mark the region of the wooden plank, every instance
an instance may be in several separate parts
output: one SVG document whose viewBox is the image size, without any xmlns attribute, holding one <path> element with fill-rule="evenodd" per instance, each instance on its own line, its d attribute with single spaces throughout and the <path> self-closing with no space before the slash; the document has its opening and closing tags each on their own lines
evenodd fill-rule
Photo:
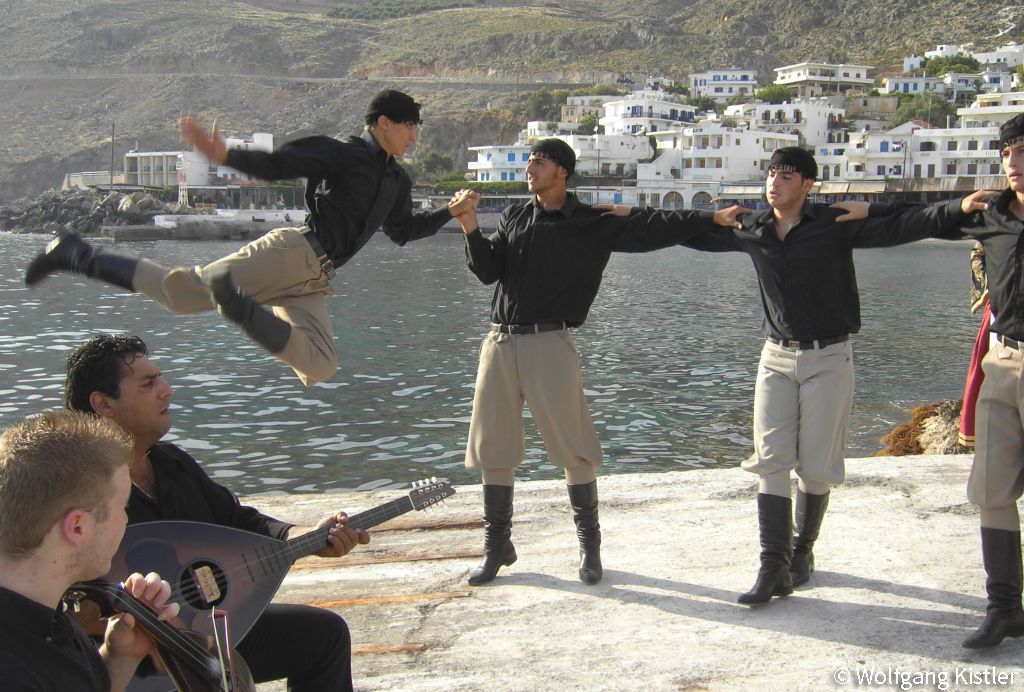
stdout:
<svg viewBox="0 0 1024 692">
<path fill-rule="evenodd" d="M 369 655 L 393 653 L 418 653 L 427 649 L 427 645 L 420 643 L 408 643 L 404 644 L 384 644 L 353 648 L 351 652 L 352 656 L 363 655 Z"/>
<path fill-rule="evenodd" d="M 441 553 L 392 555 L 355 555 L 351 554 L 338 558 L 305 558 L 297 562 L 292 566 L 291 571 L 302 570 L 336 568 L 358 565 L 387 564 L 387 563 L 476 558 L 483 556 L 483 549 Z"/>
<path fill-rule="evenodd" d="M 309 602 L 306 605 L 329 609 L 369 605 L 382 605 L 396 603 L 447 600 L 471 597 L 473 592 L 467 591 L 455 591 L 453 592 L 442 592 L 360 597 Z"/>
</svg>

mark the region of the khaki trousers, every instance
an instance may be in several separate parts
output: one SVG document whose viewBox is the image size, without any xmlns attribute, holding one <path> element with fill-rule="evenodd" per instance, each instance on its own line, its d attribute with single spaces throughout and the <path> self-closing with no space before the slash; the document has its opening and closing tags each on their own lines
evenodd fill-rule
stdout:
<svg viewBox="0 0 1024 692">
<path fill-rule="evenodd" d="M 759 363 L 754 398 L 754 454 L 742 464 L 743 468 L 764 477 L 779 474 L 785 479 L 784 490 L 769 493 L 789 495 L 789 473 L 792 469 L 813 493 L 827 492 L 828 486 L 842 483 L 845 477 L 845 449 L 854 388 L 854 373 L 851 341 L 845 341 L 818 349 L 800 350 L 778 345 L 766 340 Z"/>
<path fill-rule="evenodd" d="M 1024 375 L 1024 354 L 997 341 L 991 347 L 982 362 L 984 377 L 976 406 L 975 437 L 976 451 L 967 486 L 968 500 L 980 508 L 982 527 L 1016 532 L 1020 530 L 1017 501 L 1024 492 Z"/>
<path fill-rule="evenodd" d="M 175 313 L 189 313 L 215 309 L 207 284 L 210 271 L 216 267 L 227 266 L 236 285 L 260 304 L 271 307 L 275 315 L 293 325 L 291 335 L 283 351 L 274 355 L 294 369 L 306 387 L 330 378 L 337 369 L 338 359 L 330 318 L 326 309 L 325 297 L 333 292 L 315 254 L 299 228 L 280 228 L 271 231 L 232 254 L 201 267 L 179 267 L 168 269 L 150 260 L 140 260 L 133 278 L 133 287 Z"/>
<path fill-rule="evenodd" d="M 567 329 L 536 334 L 514 335 L 490 332 L 482 340 L 465 463 L 467 468 L 483 470 L 485 483 L 512 485 L 513 471 L 525 458 L 523 406 L 527 405 L 540 432 L 551 463 L 564 468 L 570 484 L 587 483 L 596 478 L 595 470 L 602 462 L 601 448 L 583 393 L 580 368 L 576 346 Z"/>
</svg>

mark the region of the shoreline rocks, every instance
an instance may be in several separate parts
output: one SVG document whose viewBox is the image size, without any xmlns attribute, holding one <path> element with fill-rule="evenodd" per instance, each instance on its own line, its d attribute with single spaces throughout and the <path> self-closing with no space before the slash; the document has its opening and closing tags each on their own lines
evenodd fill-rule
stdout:
<svg viewBox="0 0 1024 692">
<path fill-rule="evenodd" d="M 12 203 L 0 206 L 0 230 L 16 233 L 35 233 L 52 235 L 62 231 L 70 231 L 85 236 L 99 235 L 103 227 L 153 224 L 154 216 L 170 214 L 200 214 L 197 210 L 185 205 L 168 204 L 145 192 L 139 191 L 128 194 L 116 191 L 103 194 L 95 190 L 74 189 L 65 191 L 49 190 L 34 198 L 23 198 Z"/>
</svg>

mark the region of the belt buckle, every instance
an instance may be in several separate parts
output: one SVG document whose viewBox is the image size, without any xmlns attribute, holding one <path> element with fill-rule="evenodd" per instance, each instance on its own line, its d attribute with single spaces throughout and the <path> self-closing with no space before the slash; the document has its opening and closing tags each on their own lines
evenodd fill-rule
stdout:
<svg viewBox="0 0 1024 692">
<path fill-rule="evenodd" d="M 333 279 L 336 274 L 336 268 L 331 259 L 325 255 L 320 258 L 320 265 L 328 280 Z"/>
<path fill-rule="evenodd" d="M 783 340 L 782 343 L 783 346 L 788 348 L 797 349 L 797 350 L 801 349 L 801 342 L 793 340 Z"/>
</svg>

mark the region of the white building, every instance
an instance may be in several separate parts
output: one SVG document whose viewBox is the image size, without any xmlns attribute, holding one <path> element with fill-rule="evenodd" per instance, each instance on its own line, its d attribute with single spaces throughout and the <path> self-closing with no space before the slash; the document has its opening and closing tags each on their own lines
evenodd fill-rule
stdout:
<svg viewBox="0 0 1024 692">
<path fill-rule="evenodd" d="M 960 45 L 948 44 L 938 44 L 935 50 L 925 52 L 924 57 L 928 59 L 940 57 L 949 58 L 962 54 L 967 54 Z"/>
<path fill-rule="evenodd" d="M 648 138 L 644 136 L 620 135 L 571 135 L 559 137 L 573 148 L 577 157 L 577 173 L 590 176 L 598 175 L 606 177 L 632 177 L 636 174 L 639 162 L 649 160 L 654 152 Z"/>
<path fill-rule="evenodd" d="M 1013 42 L 1009 43 L 994 51 L 988 52 L 980 52 L 972 53 L 972 55 L 981 65 L 992 64 L 1001 64 L 1011 69 L 1024 64 L 1024 45 Z"/>
<path fill-rule="evenodd" d="M 981 94 L 970 106 L 958 109 L 957 113 L 960 119 L 961 127 L 967 128 L 982 127 L 997 127 L 1018 113 L 1024 111 L 1024 92 L 1006 92 L 1006 93 Z"/>
<path fill-rule="evenodd" d="M 620 97 L 605 95 L 580 95 L 578 96 L 568 96 L 565 104 L 561 106 L 561 122 L 574 125 L 578 125 L 585 117 L 592 117 L 599 120 L 603 113 L 603 105 L 605 101 Z"/>
<path fill-rule="evenodd" d="M 661 92 L 638 91 L 627 97 L 604 103 L 604 114 L 599 121 L 605 134 L 625 134 L 652 133 L 667 130 L 674 130 L 696 121 L 696 108 L 665 99 L 665 95 Z"/>
<path fill-rule="evenodd" d="M 733 117 L 747 129 L 798 135 L 800 144 L 813 147 L 822 144 L 844 143 L 846 139 L 845 110 L 835 105 L 825 98 L 798 99 L 781 104 L 770 104 L 759 102 L 734 105 L 726 108 L 725 117 Z"/>
<path fill-rule="evenodd" d="M 471 172 L 476 171 L 476 180 L 482 182 L 525 181 L 526 177 L 525 172 L 530 150 L 530 144 L 518 143 L 511 145 L 477 146 L 469 147 L 469 151 L 477 153 L 477 161 L 468 161 L 468 167 Z"/>
<path fill-rule="evenodd" d="M 903 58 L 903 72 L 907 73 L 922 69 L 926 58 L 923 56 L 911 55 L 913 56 L 907 56 Z"/>
<path fill-rule="evenodd" d="M 899 76 L 897 77 L 885 77 L 882 81 L 883 86 L 882 92 L 892 94 L 901 94 L 921 95 L 928 93 L 945 94 L 945 83 L 941 77 L 909 76 Z"/>
<path fill-rule="evenodd" d="M 656 133 L 657 155 L 653 162 L 638 164 L 636 187 L 625 187 L 615 190 L 595 190 L 588 188 L 585 192 L 603 201 L 614 201 L 617 194 L 619 203 L 666 208 L 706 208 L 717 195 L 722 184 L 727 181 L 747 181 L 761 186 L 772 154 L 779 147 L 797 145 L 797 135 L 745 130 L 715 125 L 685 128 L 679 131 Z"/>
<path fill-rule="evenodd" d="M 253 180 L 253 177 L 226 166 L 214 166 L 200 153 L 193 151 L 141 151 L 131 150 L 124 155 L 124 178 L 127 185 L 174 187 L 184 184 L 190 187 L 201 187 L 213 184 L 236 183 Z M 269 152 L 273 150 L 273 134 L 257 132 L 249 139 L 234 137 L 225 138 L 227 148 Z"/>
<path fill-rule="evenodd" d="M 819 96 L 845 92 L 851 89 L 859 89 L 866 92 L 873 88 L 873 81 L 868 75 L 871 66 L 847 64 L 834 64 L 819 62 L 805 62 L 774 69 L 777 74 L 774 84 L 789 87 L 796 96 L 806 97 Z"/>
<path fill-rule="evenodd" d="M 757 88 L 757 70 L 735 67 L 722 69 L 714 69 L 703 72 L 690 74 L 690 91 L 692 97 L 707 97 L 712 98 L 719 103 L 724 103 L 733 96 L 752 97 Z"/>
<path fill-rule="evenodd" d="M 893 178 L 903 181 L 930 178 L 988 177 L 1001 175 L 998 147 L 998 127 L 934 128 L 920 121 L 912 121 L 883 133 L 852 133 L 847 152 L 847 170 L 844 177 L 850 180 L 882 180 Z"/>
</svg>

